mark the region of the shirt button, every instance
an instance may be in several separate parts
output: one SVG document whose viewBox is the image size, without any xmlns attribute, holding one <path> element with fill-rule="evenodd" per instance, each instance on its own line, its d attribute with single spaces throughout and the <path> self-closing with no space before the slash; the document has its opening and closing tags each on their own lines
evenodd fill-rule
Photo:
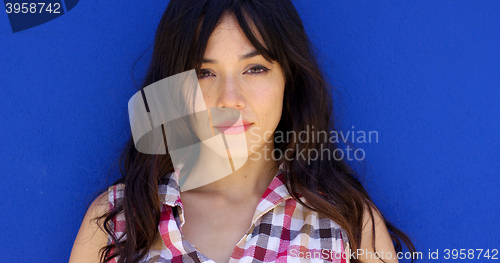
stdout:
<svg viewBox="0 0 500 263">
<path fill-rule="evenodd" d="M 252 237 L 251 234 L 247 234 L 246 241 L 246 242 L 250 242 L 249 241 L 251 238 Z"/>
</svg>

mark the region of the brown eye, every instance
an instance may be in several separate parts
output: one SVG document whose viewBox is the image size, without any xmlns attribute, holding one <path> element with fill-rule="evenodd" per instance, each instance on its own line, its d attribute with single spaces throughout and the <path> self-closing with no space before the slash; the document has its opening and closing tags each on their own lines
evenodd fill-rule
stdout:
<svg viewBox="0 0 500 263">
<path fill-rule="evenodd" d="M 246 72 L 252 75 L 255 74 L 259 74 L 269 71 L 269 69 L 265 67 L 261 66 L 256 66 L 246 71 Z"/>
<path fill-rule="evenodd" d="M 213 75 L 209 70 L 203 69 L 198 73 L 198 79 L 202 79 L 210 76 Z"/>
</svg>

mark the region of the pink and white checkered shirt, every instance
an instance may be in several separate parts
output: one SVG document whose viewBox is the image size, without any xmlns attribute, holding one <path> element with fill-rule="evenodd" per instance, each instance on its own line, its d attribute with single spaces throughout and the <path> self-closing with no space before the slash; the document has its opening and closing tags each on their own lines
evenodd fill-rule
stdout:
<svg viewBox="0 0 500 263">
<path fill-rule="evenodd" d="M 305 207 L 293 199 L 285 187 L 281 168 L 263 195 L 255 211 L 251 227 L 238 243 L 234 249 L 229 262 L 334 262 L 345 263 L 350 261 L 345 256 L 349 257 L 347 236 L 337 223 Z M 177 178 L 178 172 L 166 176 L 159 186 L 159 193 L 162 204 L 161 217 L 157 236 L 147 255 L 142 262 L 215 262 L 198 251 L 182 236 L 181 227 L 184 222 L 183 210 Z M 123 183 L 109 187 L 109 195 L 110 209 L 123 199 Z M 122 235 L 125 227 L 123 214 L 119 214 L 113 221 L 115 232 L 118 236 Z"/>
</svg>

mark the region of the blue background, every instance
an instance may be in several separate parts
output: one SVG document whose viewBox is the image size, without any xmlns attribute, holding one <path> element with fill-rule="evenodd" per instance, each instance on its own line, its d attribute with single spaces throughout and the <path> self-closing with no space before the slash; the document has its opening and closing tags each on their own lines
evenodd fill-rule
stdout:
<svg viewBox="0 0 500 263">
<path fill-rule="evenodd" d="M 444 261 L 443 249 L 500 249 L 499 199 L 500 95 L 500 1 L 302 1 L 295 1 L 313 43 L 317 46 L 325 73 L 341 95 L 337 96 L 335 110 L 340 120 L 340 130 L 378 131 L 379 143 L 356 144 L 365 151 L 364 182 L 375 201 L 388 218 L 411 236 L 427 263 L 428 251 L 439 249 L 440 262 Z M 96 193 L 116 178 L 115 161 L 129 134 L 127 101 L 135 92 L 132 75 L 139 84 L 149 60 L 148 48 L 152 43 L 156 27 L 167 3 L 163 1 L 111 1 L 82 1 L 70 12 L 48 23 L 17 33 L 12 33 L 6 12 L 0 11 L 0 153 L 1 194 L 0 209 L 0 262 L 66 262 L 86 207 Z M 138 64 L 132 72 L 132 66 L 138 58 Z M 476 262 L 493 262 L 485 259 Z"/>
</svg>

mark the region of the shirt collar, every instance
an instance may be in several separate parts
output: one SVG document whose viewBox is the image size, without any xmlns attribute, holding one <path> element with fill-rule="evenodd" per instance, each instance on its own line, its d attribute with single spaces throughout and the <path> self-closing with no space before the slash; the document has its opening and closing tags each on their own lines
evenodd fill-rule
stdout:
<svg viewBox="0 0 500 263">
<path fill-rule="evenodd" d="M 166 205 L 174 207 L 181 204 L 180 197 L 180 189 L 178 181 L 180 172 L 181 166 L 175 168 L 175 171 L 168 174 L 162 178 L 158 187 L 159 197 L 161 202 Z"/>
<path fill-rule="evenodd" d="M 281 164 L 277 173 L 264 193 L 256 209 L 256 215 L 267 212 L 275 206 L 291 197 L 285 185 L 285 181 L 283 173 L 283 164 Z M 163 178 L 159 184 L 158 189 L 160 200 L 163 204 L 173 207 L 178 206 L 183 206 L 180 197 L 179 177 L 181 166 L 175 168 L 175 171 L 170 173 Z"/>
</svg>

